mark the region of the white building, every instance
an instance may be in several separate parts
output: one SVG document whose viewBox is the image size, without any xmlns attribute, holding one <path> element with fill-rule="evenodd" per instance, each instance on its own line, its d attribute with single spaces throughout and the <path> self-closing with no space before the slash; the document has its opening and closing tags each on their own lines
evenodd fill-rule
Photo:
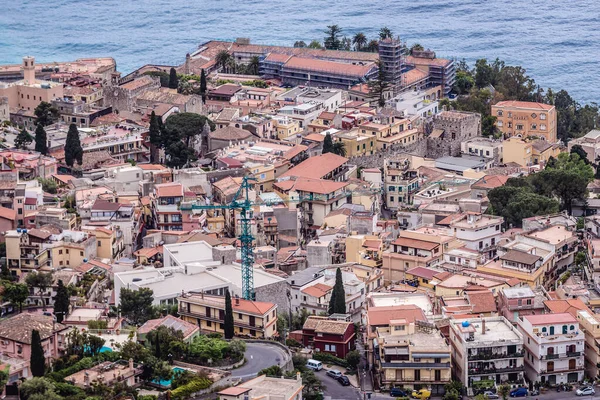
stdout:
<svg viewBox="0 0 600 400">
<path fill-rule="evenodd" d="M 396 108 L 404 117 L 416 116 L 425 117 L 431 116 L 438 113 L 440 109 L 439 103 L 435 97 L 435 95 L 431 95 L 428 90 L 416 90 L 414 91 L 409 91 L 401 94 L 393 100 L 395 102 Z"/>
<path fill-rule="evenodd" d="M 524 377 L 523 336 L 505 317 L 487 317 L 467 320 L 450 321 L 450 338 L 452 350 L 452 358 L 454 373 L 465 386 L 469 387 L 478 386 L 477 381 L 489 387 L 505 383 L 521 385 Z"/>
<path fill-rule="evenodd" d="M 473 213 L 468 213 L 461 219 L 453 221 L 450 225 L 454 236 L 465 243 L 465 247 L 469 249 L 485 253 L 491 258 L 496 254 L 496 246 L 502 234 L 501 226 L 504 221 L 502 217 L 497 217 Z"/>
<path fill-rule="evenodd" d="M 584 333 L 580 328 L 577 319 L 568 313 L 558 313 L 554 314 L 530 315 L 521 316 L 517 321 L 517 326 L 524 338 L 525 354 L 525 369 L 528 379 L 532 381 L 538 381 L 543 384 L 547 382 L 551 385 L 582 381 L 584 377 L 584 347 L 585 337 Z"/>
</svg>

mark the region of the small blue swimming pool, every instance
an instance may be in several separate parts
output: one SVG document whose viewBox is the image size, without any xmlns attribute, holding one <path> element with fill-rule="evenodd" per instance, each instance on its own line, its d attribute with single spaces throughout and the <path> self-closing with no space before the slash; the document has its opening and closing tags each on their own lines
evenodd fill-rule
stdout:
<svg viewBox="0 0 600 400">
<path fill-rule="evenodd" d="M 107 352 L 111 352 L 113 351 L 112 348 L 105 346 L 103 346 L 100 350 L 99 352 L 102 353 Z"/>
<path fill-rule="evenodd" d="M 171 385 L 172 380 L 153 380 L 152 382 L 160 386 L 165 388 L 169 388 Z M 185 369 L 178 367 L 174 367 L 173 369 L 173 373 L 175 374 L 179 372 L 185 371 Z"/>
</svg>

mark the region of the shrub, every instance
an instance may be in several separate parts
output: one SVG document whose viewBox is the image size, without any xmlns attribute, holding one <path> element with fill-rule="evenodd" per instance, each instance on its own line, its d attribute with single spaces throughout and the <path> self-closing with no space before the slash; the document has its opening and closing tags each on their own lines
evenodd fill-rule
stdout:
<svg viewBox="0 0 600 400">
<path fill-rule="evenodd" d="M 188 398 L 195 393 L 208 388 L 212 385 L 212 380 L 205 378 L 196 378 L 188 384 L 181 386 L 171 392 L 171 400 L 183 400 Z"/>
<path fill-rule="evenodd" d="M 302 344 L 296 340 L 292 338 L 290 338 L 286 340 L 286 346 L 291 347 L 302 347 Z"/>
<path fill-rule="evenodd" d="M 70 366 L 59 371 L 50 373 L 46 375 L 46 377 L 56 382 L 61 382 L 64 378 L 81 370 L 90 368 L 94 365 L 94 360 L 90 357 L 85 357 L 76 363 Z"/>
<path fill-rule="evenodd" d="M 343 359 L 337 357 L 327 353 L 317 353 L 313 354 L 313 359 L 320 361 L 327 364 L 340 366 L 346 368 L 348 367 L 348 363 Z"/>
</svg>

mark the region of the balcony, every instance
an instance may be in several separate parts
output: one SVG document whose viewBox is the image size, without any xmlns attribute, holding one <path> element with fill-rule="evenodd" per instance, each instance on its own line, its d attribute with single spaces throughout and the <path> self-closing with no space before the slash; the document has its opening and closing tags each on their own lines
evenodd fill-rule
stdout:
<svg viewBox="0 0 600 400">
<path fill-rule="evenodd" d="M 523 350 L 513 353 L 480 353 L 473 355 L 468 355 L 468 361 L 489 360 L 524 357 L 524 351 Z"/>
<path fill-rule="evenodd" d="M 469 375 L 486 375 L 499 373 L 510 372 L 518 372 L 523 371 L 524 367 L 523 365 L 519 366 L 511 366 L 500 368 L 486 368 L 476 369 L 478 368 L 473 369 L 469 369 Z"/>
</svg>

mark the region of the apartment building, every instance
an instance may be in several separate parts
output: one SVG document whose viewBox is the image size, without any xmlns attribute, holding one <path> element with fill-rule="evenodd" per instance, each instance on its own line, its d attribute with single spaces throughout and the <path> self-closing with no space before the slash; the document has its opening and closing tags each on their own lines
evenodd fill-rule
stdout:
<svg viewBox="0 0 600 400">
<path fill-rule="evenodd" d="M 499 102 L 491 107 L 491 114 L 497 118 L 496 125 L 499 131 L 503 133 L 505 137 L 510 137 L 515 136 L 523 138 L 534 137 L 540 138 L 554 144 L 557 140 L 557 115 L 555 106 L 541 103 L 509 100 Z"/>
<path fill-rule="evenodd" d="M 502 316 L 515 325 L 520 317 L 526 315 L 530 315 L 543 314 L 544 310 L 544 303 L 545 297 L 542 291 L 536 289 L 535 291 L 529 287 L 514 287 L 512 288 L 503 288 L 498 294 L 498 310 Z"/>
<path fill-rule="evenodd" d="M 427 73 L 429 76 L 429 81 L 432 86 L 441 86 L 441 90 L 437 95 L 438 98 L 445 97 L 449 94 L 455 81 L 456 69 L 454 60 L 449 59 L 437 58 L 433 51 L 426 50 L 419 52 L 413 52 L 412 55 L 406 57 L 406 64 Z"/>
<path fill-rule="evenodd" d="M 231 300 L 234 317 L 235 336 L 244 336 L 267 339 L 273 337 L 277 331 L 276 323 L 277 319 L 277 304 L 268 302 L 260 302 L 242 299 L 236 297 Z M 225 297 L 201 294 L 186 294 L 177 298 L 179 314 L 183 320 L 198 325 L 202 333 L 224 333 L 225 307 Z"/>
<path fill-rule="evenodd" d="M 587 377 L 597 377 L 600 370 L 600 348 L 598 344 L 600 341 L 600 319 L 597 314 L 590 312 L 590 310 L 579 310 L 576 317 L 579 323 L 581 329 L 585 335 L 584 357 L 585 373 Z"/>
<path fill-rule="evenodd" d="M 496 246 L 501 237 L 502 233 L 501 227 L 504 221 L 502 217 L 497 217 L 476 213 L 468 212 L 460 218 L 453 220 L 450 224 L 450 228 L 455 237 L 465 243 L 466 248 L 477 251 L 485 255 L 489 259 L 493 258 L 496 254 Z"/>
<path fill-rule="evenodd" d="M 568 146 L 569 153 L 573 147 L 573 146 L 577 145 L 581 146 L 586 153 L 587 159 L 590 163 L 595 163 L 600 156 L 600 130 L 596 129 L 593 129 L 584 136 L 579 138 L 575 138 L 569 141 Z"/>
<path fill-rule="evenodd" d="M 315 352 L 330 354 L 340 358 L 344 358 L 351 351 L 355 349 L 355 342 L 356 336 L 354 324 L 349 321 L 317 316 L 309 316 L 306 320 L 302 328 L 302 340 L 304 346 L 314 349 Z"/>
<path fill-rule="evenodd" d="M 454 321 L 450 321 L 450 340 L 452 348 L 452 359 L 455 376 L 466 386 L 470 388 L 483 387 L 490 387 L 506 383 L 522 385 L 524 381 L 524 362 L 523 335 L 508 321 L 503 317 L 487 317 Z"/>
<path fill-rule="evenodd" d="M 124 250 L 123 255 L 127 256 L 131 256 L 138 246 L 138 237 L 141 233 L 142 224 L 138 214 L 137 218 L 132 204 L 121 204 L 100 199 L 96 199 L 90 211 L 90 218 L 87 226 L 104 226 L 108 225 L 114 230 L 122 231 Z"/>
<path fill-rule="evenodd" d="M 553 313 L 555 314 L 531 315 L 526 315 L 519 318 L 517 325 L 519 331 L 523 336 L 525 351 L 525 369 L 528 379 L 534 382 L 547 383 L 551 385 L 570 383 L 582 381 L 584 377 L 584 349 L 585 337 L 584 332 L 580 329 L 578 320 L 572 315 L 568 313 Z"/>
<path fill-rule="evenodd" d="M 32 230 L 17 228 L 17 230 L 7 231 L 4 237 L 6 245 L 6 249 L 7 265 L 13 275 L 19 276 L 23 273 L 34 271 L 40 268 L 51 266 L 51 255 L 49 249 L 43 247 L 43 244 L 48 243 L 51 233 L 37 229 Z"/>
<path fill-rule="evenodd" d="M 62 324 L 53 321 L 53 317 L 38 314 L 28 313 L 22 313 L 0 321 L 0 346 L 3 356 L 8 356 L 15 359 L 25 360 L 30 361 L 32 342 L 32 332 L 35 328 L 40 334 L 41 344 L 44 351 L 44 357 L 48 360 L 56 359 L 64 355 L 67 348 L 66 335 L 70 328 Z"/>
<path fill-rule="evenodd" d="M 384 188 L 386 205 L 388 209 L 396 210 L 404 206 L 413 204 L 414 196 L 419 189 L 419 174 L 417 169 L 411 168 L 411 163 L 409 158 L 403 157 L 384 159 Z"/>
<path fill-rule="evenodd" d="M 154 218 L 157 228 L 161 230 L 165 230 L 182 231 L 182 214 L 179 207 L 184 197 L 184 189 L 182 183 L 165 183 L 163 184 L 155 185 L 153 204 L 153 210 Z"/>
</svg>

